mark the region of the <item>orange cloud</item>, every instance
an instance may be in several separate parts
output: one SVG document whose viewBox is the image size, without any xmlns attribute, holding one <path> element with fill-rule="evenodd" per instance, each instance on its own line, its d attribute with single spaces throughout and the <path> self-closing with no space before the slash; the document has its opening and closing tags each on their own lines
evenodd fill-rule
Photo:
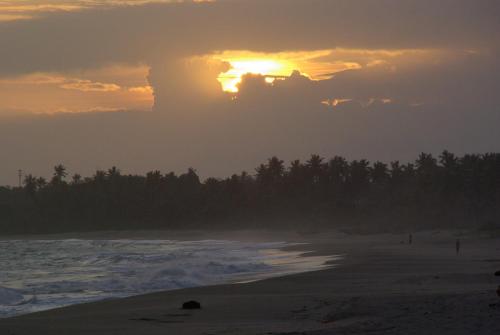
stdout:
<svg viewBox="0 0 500 335">
<path fill-rule="evenodd" d="M 85 92 L 112 92 L 117 91 L 121 89 L 121 87 L 115 84 L 97 82 L 93 82 L 89 80 L 83 80 L 77 79 L 60 85 L 61 88 L 66 89 L 77 90 Z"/>
<path fill-rule="evenodd" d="M 26 0 L 21 3 L 18 1 L 0 1 L 0 21 L 10 21 L 31 19 L 42 13 L 61 12 L 69 12 L 95 8 L 110 8 L 120 6 L 138 6 L 150 3 L 189 2 L 210 2 L 215 0 L 90 0 L 66 0 L 52 1 L 48 0 L 43 3 L 36 0 Z"/>
<path fill-rule="evenodd" d="M 153 101 L 152 89 L 147 82 L 148 68 L 142 65 L 134 66 L 113 65 L 103 68 L 65 73 L 35 73 L 27 75 L 0 78 L 0 115 L 5 115 L 7 111 L 12 111 L 11 114 L 20 114 L 22 110 L 38 113 L 108 111 L 129 109 L 136 110 L 147 110 L 151 108 Z"/>
<path fill-rule="evenodd" d="M 134 93 L 147 94 L 151 94 L 153 93 L 153 89 L 152 87 L 148 85 L 148 86 L 129 87 L 128 91 Z"/>
</svg>

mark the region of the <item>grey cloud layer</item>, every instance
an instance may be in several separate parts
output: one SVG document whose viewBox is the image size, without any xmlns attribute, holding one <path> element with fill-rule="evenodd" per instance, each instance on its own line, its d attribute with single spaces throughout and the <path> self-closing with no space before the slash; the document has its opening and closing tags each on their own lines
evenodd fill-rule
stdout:
<svg viewBox="0 0 500 335">
<path fill-rule="evenodd" d="M 489 48 L 499 40 L 499 26 L 500 2 L 492 0 L 439 0 L 402 1 L 396 0 L 364 1 L 340 0 L 254 0 L 250 1 L 219 1 L 215 3 L 201 3 L 153 4 L 142 6 L 67 13 L 56 13 L 36 20 L 0 23 L 0 74 L 28 73 L 35 71 L 58 71 L 76 68 L 93 67 L 115 62 L 149 62 L 157 57 L 206 53 L 214 50 L 243 49 L 266 51 L 320 49 L 336 47 L 375 48 Z"/>
</svg>

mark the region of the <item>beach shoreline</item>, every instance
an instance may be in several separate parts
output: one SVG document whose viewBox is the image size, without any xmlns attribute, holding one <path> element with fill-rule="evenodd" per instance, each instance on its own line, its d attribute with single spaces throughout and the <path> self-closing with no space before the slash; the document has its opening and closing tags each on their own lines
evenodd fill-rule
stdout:
<svg viewBox="0 0 500 335">
<path fill-rule="evenodd" d="M 413 245 L 407 244 L 407 235 L 397 234 L 371 235 L 351 235 L 335 232 L 314 232 L 302 233 L 288 232 L 238 231 L 212 234 L 219 239 L 256 241 L 260 242 L 284 240 L 291 243 L 301 243 L 288 248 L 310 252 L 314 255 L 342 254 L 346 256 L 338 265 L 332 268 L 240 284 L 231 284 L 190 288 L 72 306 L 0 320 L 0 333 L 21 335 L 26 334 L 222 334 L 357 334 L 377 332 L 386 334 L 498 334 L 500 330 L 500 301 L 494 292 L 500 283 L 492 274 L 500 268 L 500 239 L 471 235 L 460 235 L 463 247 L 460 256 L 455 254 L 454 244 L 457 234 L 452 232 L 429 232 L 413 234 Z M 149 237 L 147 232 L 133 234 L 121 232 L 77 234 L 70 238 L 90 238 L 94 234 L 104 238 Z M 164 238 L 168 235 L 175 239 L 191 239 L 195 236 L 212 239 L 211 234 L 188 232 L 175 233 L 166 232 L 161 236 L 156 231 L 155 236 Z M 201 301 L 202 310 L 183 312 L 179 307 L 187 300 Z"/>
</svg>

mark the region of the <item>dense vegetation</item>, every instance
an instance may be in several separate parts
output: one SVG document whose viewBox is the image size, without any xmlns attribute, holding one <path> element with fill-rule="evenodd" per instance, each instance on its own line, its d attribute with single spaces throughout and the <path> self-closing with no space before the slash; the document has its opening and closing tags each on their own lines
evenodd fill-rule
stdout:
<svg viewBox="0 0 500 335">
<path fill-rule="evenodd" d="M 380 162 L 371 163 L 365 160 L 348 161 L 338 156 L 328 160 L 314 154 L 305 164 L 297 160 L 286 166 L 282 160 L 274 157 L 258 167 L 253 175 L 243 173 L 224 179 L 209 178 L 202 183 L 193 168 L 180 175 L 153 171 L 144 176 L 121 174 L 117 168 L 96 172 L 93 177 L 83 178 L 77 174 L 69 178 L 65 166 L 57 165 L 51 180 L 26 175 L 23 188 L 0 187 L 0 233 L 33 232 L 50 232 L 109 229 L 285 227 L 307 230 L 322 226 L 377 230 L 398 230 L 434 228 L 478 228 L 488 226 L 497 226 L 500 221 L 500 154 L 466 155 L 459 157 L 446 151 L 437 158 L 423 152 L 414 163 L 401 164 L 397 162 L 387 164 Z"/>
</svg>

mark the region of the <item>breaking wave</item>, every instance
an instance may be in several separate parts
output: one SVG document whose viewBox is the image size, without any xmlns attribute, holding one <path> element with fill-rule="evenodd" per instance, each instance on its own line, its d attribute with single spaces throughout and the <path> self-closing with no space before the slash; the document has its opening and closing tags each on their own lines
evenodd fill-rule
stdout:
<svg viewBox="0 0 500 335">
<path fill-rule="evenodd" d="M 0 313 L 0 317 L 7 317 L 80 303 L 112 298 L 116 298 L 158 291 L 231 282 L 241 282 L 307 271 L 317 270 L 326 266 L 325 262 L 336 257 L 303 257 L 302 253 L 282 250 L 288 244 L 283 242 L 263 243 L 251 243 L 211 240 L 195 241 L 147 240 L 12 240 L 0 241 Z"/>
</svg>

